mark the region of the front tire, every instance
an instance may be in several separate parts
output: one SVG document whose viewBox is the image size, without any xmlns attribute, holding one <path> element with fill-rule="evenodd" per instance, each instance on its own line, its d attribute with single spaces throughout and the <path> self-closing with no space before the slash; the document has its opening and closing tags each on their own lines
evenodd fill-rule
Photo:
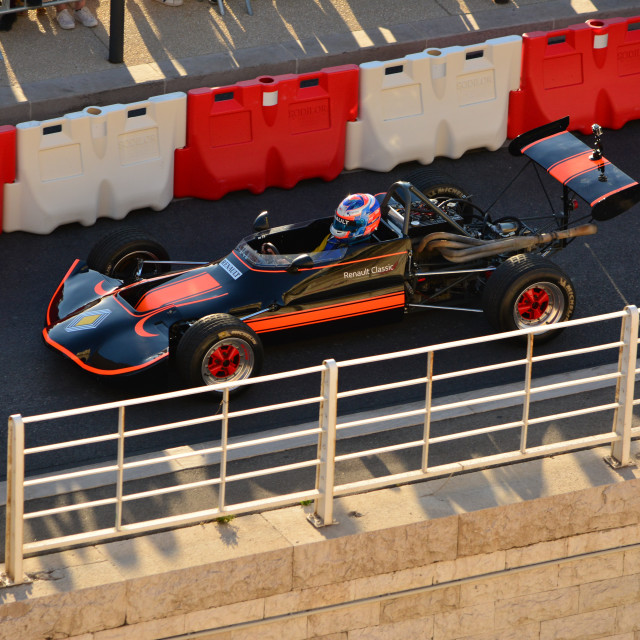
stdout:
<svg viewBox="0 0 640 640">
<path fill-rule="evenodd" d="M 87 261 L 89 268 L 109 277 L 118 279 L 127 284 L 135 281 L 138 268 L 139 260 L 158 261 L 169 261 L 169 253 L 155 238 L 140 229 L 125 227 L 109 234 L 96 243 L 90 252 Z M 168 271 L 167 265 L 148 264 L 144 266 L 141 276 L 146 277 L 152 277 Z"/>
<path fill-rule="evenodd" d="M 259 338 L 252 329 L 238 319 L 227 314 L 214 314 L 200 319 L 190 326 L 178 343 L 176 354 L 176 366 L 181 379 L 191 387 L 196 387 L 249 378 L 261 370 L 263 359 L 263 348 Z M 234 386 L 231 391 L 238 390 Z"/>
<path fill-rule="evenodd" d="M 554 263 L 536 254 L 521 254 L 510 258 L 500 265 L 488 279 L 483 295 L 483 310 L 488 321 L 497 331 L 502 332 L 534 327 L 544 327 L 568 320 L 572 317 L 575 309 L 575 290 L 569 277 Z M 536 332 L 536 343 L 545 342 L 556 336 L 561 330 L 541 329 L 540 333 Z"/>
</svg>

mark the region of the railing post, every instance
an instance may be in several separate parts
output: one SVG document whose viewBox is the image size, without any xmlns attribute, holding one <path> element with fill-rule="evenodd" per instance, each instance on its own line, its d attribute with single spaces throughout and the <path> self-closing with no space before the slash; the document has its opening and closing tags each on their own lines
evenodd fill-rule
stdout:
<svg viewBox="0 0 640 640">
<path fill-rule="evenodd" d="M 434 351 L 428 351 L 425 399 L 425 416 L 423 428 L 423 440 L 422 463 L 422 472 L 426 473 L 428 469 L 429 448 L 432 404 L 433 380 L 433 371 Z"/>
<path fill-rule="evenodd" d="M 533 361 L 533 352 L 534 334 L 530 333 L 527 337 L 527 362 L 525 370 L 525 382 L 522 419 L 520 450 L 522 454 L 526 453 L 528 437 L 528 432 L 531 392 L 532 369 Z"/>
<path fill-rule="evenodd" d="M 124 491 L 123 487 L 124 483 L 124 469 L 125 447 L 125 406 L 120 406 L 118 410 L 118 436 L 117 465 L 118 469 L 117 473 L 116 492 L 116 511 L 115 526 L 116 530 L 120 531 L 122 526 L 123 496 Z"/>
<path fill-rule="evenodd" d="M 619 355 L 618 371 L 620 375 L 616 390 L 616 400 L 617 406 L 614 416 L 613 430 L 620 438 L 612 443 L 610 458 L 606 458 L 608 463 L 617 468 L 630 465 L 630 454 L 631 434 L 637 354 L 639 318 L 637 306 L 630 305 L 625 308 L 626 314 L 623 318 L 621 333 L 621 340 L 622 344 Z"/>
<path fill-rule="evenodd" d="M 334 359 L 330 359 L 323 362 L 324 369 L 321 382 L 321 394 L 322 398 L 319 419 L 321 431 L 318 441 L 318 458 L 320 462 L 316 476 L 316 489 L 320 495 L 315 501 L 314 512 L 308 519 L 317 527 L 334 524 L 333 515 L 333 498 L 335 469 L 338 375 L 338 366 Z"/>
<path fill-rule="evenodd" d="M 24 446 L 25 442 L 24 423 L 21 415 L 16 414 L 9 417 L 8 428 L 8 455 L 7 478 L 6 527 L 5 556 L 6 579 L 9 584 L 21 584 L 27 581 L 24 576 L 23 569 L 24 516 Z"/>
<path fill-rule="evenodd" d="M 227 468 L 228 450 L 229 398 L 229 388 L 223 389 L 222 408 L 221 443 L 220 476 L 220 481 L 218 507 L 220 513 L 224 512 L 226 501 L 226 482 Z"/>
</svg>

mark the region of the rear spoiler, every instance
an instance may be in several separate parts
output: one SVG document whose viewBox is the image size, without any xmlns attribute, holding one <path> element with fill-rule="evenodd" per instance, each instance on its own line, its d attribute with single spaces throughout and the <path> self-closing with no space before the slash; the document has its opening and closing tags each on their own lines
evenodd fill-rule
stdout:
<svg viewBox="0 0 640 640">
<path fill-rule="evenodd" d="M 593 218 L 598 221 L 610 219 L 624 212 L 640 201 L 640 185 L 605 158 L 601 153 L 599 136 L 596 132 L 595 148 L 591 148 L 566 130 L 570 121 L 568 116 L 521 134 L 509 144 L 509 152 L 514 156 L 525 155 L 547 171 L 552 176 L 590 205 Z M 599 131 L 599 127 L 594 124 L 594 132 Z"/>
</svg>

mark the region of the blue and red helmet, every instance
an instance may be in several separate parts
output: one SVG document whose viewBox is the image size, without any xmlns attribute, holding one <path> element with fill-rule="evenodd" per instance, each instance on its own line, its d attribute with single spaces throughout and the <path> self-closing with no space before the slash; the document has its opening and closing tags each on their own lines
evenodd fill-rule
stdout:
<svg viewBox="0 0 640 640">
<path fill-rule="evenodd" d="M 353 194 L 344 199 L 336 210 L 333 222 L 330 229 L 331 233 L 335 238 L 349 242 L 365 238 L 378 228 L 381 217 L 380 205 L 374 196 L 369 194 Z"/>
</svg>

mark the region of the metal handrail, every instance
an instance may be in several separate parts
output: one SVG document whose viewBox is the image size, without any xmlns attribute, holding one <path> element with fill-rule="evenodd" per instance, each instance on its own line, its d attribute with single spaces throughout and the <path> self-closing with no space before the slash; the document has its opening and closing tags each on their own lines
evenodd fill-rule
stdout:
<svg viewBox="0 0 640 640">
<path fill-rule="evenodd" d="M 206 519 L 295 504 L 301 500 L 314 500 L 314 513 L 310 519 L 319 527 L 333 523 L 333 498 L 352 492 L 377 488 L 528 459 L 591 446 L 611 444 L 611 461 L 620 467 L 629 464 L 630 441 L 640 430 L 631 426 L 632 408 L 640 402 L 633 397 L 635 377 L 640 371 L 637 367 L 638 309 L 629 305 L 623 311 L 561 323 L 557 327 L 568 328 L 616 319 L 621 320 L 621 339 L 617 341 L 541 356 L 533 355 L 534 328 L 338 362 L 329 359 L 319 366 L 217 385 L 216 390 L 223 392 L 219 413 L 197 418 L 125 431 L 125 408 L 212 392 L 205 387 L 27 417 L 16 414 L 10 417 L 7 477 L 7 503 L 6 570 L 8 581 L 15 584 L 23 581 L 23 559 L 25 553 L 38 553 L 71 544 L 81 544 L 196 522 Z M 134 461 L 125 459 L 125 442 L 132 437 L 211 422 L 221 422 L 222 438 L 218 445 L 198 450 Z M 25 488 L 105 473 L 115 474 L 116 496 L 108 498 L 24 513 Z M 218 456 L 219 476 L 209 479 L 128 494 L 124 490 L 126 471 L 204 455 Z M 117 408 L 118 428 L 116 433 L 25 449 L 25 425 L 99 412 Z M 236 417 L 317 404 L 319 412 L 318 426 L 291 433 L 262 436 L 241 443 L 228 441 L 229 420 Z M 124 503 L 215 485 L 218 489 L 218 506 L 196 512 L 131 524 L 122 524 L 122 507 Z M 433 382 L 516 366 L 524 368 L 524 388 L 507 392 L 434 405 L 432 395 Z M 30 455 L 113 440 L 118 442 L 116 460 L 101 466 L 25 479 L 25 458 Z M 34 542 L 24 543 L 24 520 L 115 504 L 116 514 L 113 527 Z M 307 398 L 237 411 L 230 411 L 229 388 L 253 385 L 317 373 L 321 374 L 320 394 Z M 526 357 L 506 362 L 434 375 L 433 366 L 435 354 L 448 350 L 516 337 L 527 336 Z M 316 437 L 317 455 L 311 460 L 228 475 L 227 453 L 302 437 Z M 430 424 L 434 415 L 445 411 L 521 398 L 523 409 L 521 419 L 462 432 L 430 437 Z M 617 370 L 608 373 L 534 387 L 532 383 L 532 364 L 552 358 L 569 357 L 604 350 L 618 350 Z M 425 388 L 424 405 L 417 409 L 398 411 L 385 415 L 338 422 L 338 400 L 365 394 L 374 394 L 409 385 L 421 385 Z M 426 355 L 425 375 L 407 380 L 346 391 L 338 391 L 339 369 L 417 355 Z M 520 429 L 520 446 L 513 451 L 429 467 L 429 445 L 510 430 Z M 423 423 L 423 438 L 336 456 L 336 435 L 363 425 L 415 419 L 415 423 Z M 226 504 L 227 483 L 308 468 L 316 468 L 315 488 L 241 503 Z M 537 394 L 608 381 L 616 382 L 615 402 L 532 418 L 528 407 Z M 335 484 L 336 463 L 416 448 L 422 448 L 421 467 L 377 478 Z M 541 423 L 614 410 L 612 429 L 605 433 L 533 447 L 528 446 L 528 429 Z"/>
</svg>

